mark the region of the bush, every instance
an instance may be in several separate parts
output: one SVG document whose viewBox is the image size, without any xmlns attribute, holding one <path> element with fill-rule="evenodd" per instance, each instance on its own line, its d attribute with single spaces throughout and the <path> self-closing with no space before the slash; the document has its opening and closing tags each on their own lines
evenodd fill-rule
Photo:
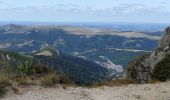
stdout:
<svg viewBox="0 0 170 100">
<path fill-rule="evenodd" d="M 169 79 L 170 79 L 170 55 L 167 56 L 157 64 L 151 76 L 152 76 L 152 79 L 161 81 L 165 81 Z"/>
<path fill-rule="evenodd" d="M 6 89 L 6 87 L 11 85 L 11 84 L 8 77 L 4 74 L 0 74 L 0 97 L 4 95 L 6 91 L 5 87 Z"/>
<path fill-rule="evenodd" d="M 59 78 L 56 74 L 52 73 L 53 74 L 48 74 L 43 77 L 42 77 L 40 81 L 42 85 L 46 87 L 50 87 L 55 85 L 59 79 Z"/>
<path fill-rule="evenodd" d="M 28 78 L 24 77 L 19 77 L 15 80 L 17 81 L 19 85 L 29 85 L 29 83 Z"/>
<path fill-rule="evenodd" d="M 27 60 L 23 62 L 22 62 L 18 68 L 21 73 L 24 74 L 28 74 L 32 72 L 31 65 L 32 65 L 32 61 Z"/>
<path fill-rule="evenodd" d="M 66 84 L 64 85 L 69 84 L 70 85 L 74 83 L 69 79 L 69 78 L 62 74 L 50 73 L 48 74 L 47 74 L 43 77 L 42 77 L 40 81 L 43 86 L 48 87 L 54 86 L 56 83 L 62 84 Z"/>
<path fill-rule="evenodd" d="M 53 70 L 49 68 L 42 64 L 36 64 L 32 65 L 31 69 L 33 70 L 32 74 L 36 74 L 43 75 L 48 74 L 53 72 Z"/>
<path fill-rule="evenodd" d="M 71 80 L 67 77 L 64 75 L 60 75 L 59 79 L 59 83 L 62 84 L 73 84 L 73 82 L 71 82 Z"/>
</svg>

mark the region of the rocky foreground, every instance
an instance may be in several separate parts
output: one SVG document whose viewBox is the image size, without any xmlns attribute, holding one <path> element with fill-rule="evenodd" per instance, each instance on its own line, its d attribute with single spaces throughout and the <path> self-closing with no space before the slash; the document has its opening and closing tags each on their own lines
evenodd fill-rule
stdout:
<svg viewBox="0 0 170 100">
<path fill-rule="evenodd" d="M 89 88 L 75 87 L 71 87 L 63 88 L 62 86 L 58 86 L 54 88 L 45 88 L 38 86 L 31 86 L 26 88 L 24 87 L 19 87 L 20 92 L 17 94 L 11 93 L 13 92 L 8 92 L 8 94 L 1 100 L 170 100 L 170 81 L 168 81 L 168 82 L 152 84 L 132 84 L 125 86 L 104 87 L 94 88 Z"/>
</svg>

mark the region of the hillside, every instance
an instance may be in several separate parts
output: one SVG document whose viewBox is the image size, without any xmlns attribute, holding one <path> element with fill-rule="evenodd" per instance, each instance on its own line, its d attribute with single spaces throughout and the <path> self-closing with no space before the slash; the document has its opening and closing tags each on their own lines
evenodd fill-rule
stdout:
<svg viewBox="0 0 170 100">
<path fill-rule="evenodd" d="M 157 48 L 157 49 L 152 52 L 152 53 L 144 55 L 139 57 L 135 60 L 130 63 L 128 68 L 127 73 L 128 78 L 139 82 L 142 83 L 147 82 L 151 80 L 154 80 L 165 81 L 170 79 L 170 67 L 169 63 L 170 59 L 170 28 L 168 28 L 170 27 L 166 28 L 161 39 Z"/>
<path fill-rule="evenodd" d="M 17 26 L 12 24 L 12 25 L 3 26 L 1 29 L 1 38 L 8 41 L 1 45 L 3 51 L 0 51 L 0 97 L 7 93 L 3 99 L 6 100 L 30 99 L 35 100 L 41 99 L 48 100 L 53 100 L 54 98 L 58 98 L 62 100 L 68 99 L 73 100 L 109 100 L 115 99 L 117 100 L 132 99 L 136 100 L 140 99 L 145 100 L 152 100 L 169 99 L 170 87 L 169 82 L 152 84 L 136 84 L 136 82 L 142 83 L 156 81 L 154 80 L 165 81 L 169 79 L 169 42 L 170 27 L 166 29 L 164 34 L 160 41 L 159 46 L 156 50 L 151 52 L 158 40 L 149 35 L 150 38 L 144 36 L 140 37 L 128 37 L 124 35 L 107 34 L 107 35 L 100 34 L 100 32 L 107 32 L 105 31 L 97 30 L 73 28 L 69 26 L 61 27 L 33 27 Z M 141 55 L 129 64 L 127 72 L 129 80 L 123 79 L 121 80 L 123 72 L 123 66 L 114 64 L 114 60 L 118 58 L 115 62 L 127 61 L 120 63 L 126 65 L 135 55 Z M 82 32 L 84 31 L 88 33 L 87 35 L 75 33 L 78 31 Z M 4 51 L 8 49 L 16 52 Z M 94 34 L 89 35 L 93 30 Z M 131 31 L 127 36 L 131 36 Z M 48 45 L 50 44 L 56 48 L 54 48 Z M 145 47 L 147 48 L 145 50 L 141 49 Z M 76 87 L 78 86 L 86 86 L 84 87 Z M 110 33 L 110 30 L 106 31 Z M 123 48 L 124 45 L 127 48 Z M 118 80 L 112 80 L 114 79 L 120 79 Z M 120 44 L 117 43 L 119 40 Z M 141 54 L 148 53 L 145 55 Z"/>
<path fill-rule="evenodd" d="M 116 78 L 116 75 L 111 73 L 115 73 L 115 70 L 109 70 L 106 68 L 102 67 L 99 65 L 93 62 L 79 58 L 70 55 L 66 55 L 60 52 L 58 52 L 54 49 L 48 49 L 43 49 L 40 51 L 32 55 L 25 55 L 13 52 L 7 52 L 1 51 L 0 54 L 0 65 L 1 63 L 0 71 L 5 74 L 8 74 L 9 72 L 9 76 L 14 74 L 16 78 L 21 76 L 21 77 L 26 75 L 31 76 L 42 76 L 45 74 L 51 73 L 54 72 L 58 74 L 59 75 L 63 75 L 65 76 L 72 82 L 79 85 L 88 85 L 92 84 L 96 82 L 103 81 L 109 79 Z"/>
<path fill-rule="evenodd" d="M 76 56 L 67 55 L 55 50 L 56 49 L 51 50 L 47 49 L 44 49 L 39 52 L 35 53 L 33 56 L 33 63 L 38 63 L 43 64 L 55 70 L 60 73 L 62 73 L 67 76 L 75 83 L 81 85 L 88 85 L 92 84 L 96 82 L 103 81 L 109 79 L 116 78 L 116 75 L 111 73 L 116 73 L 115 69 L 114 71 L 113 69 L 112 71 L 97 64 L 91 61 L 80 58 L 74 57 Z"/>
<path fill-rule="evenodd" d="M 126 67 L 131 60 L 136 56 L 141 55 L 147 52 L 149 52 L 156 48 L 158 40 L 159 40 L 160 36 L 156 36 L 140 32 L 127 31 L 123 31 L 100 28 L 87 28 L 86 26 L 82 27 L 74 26 L 22 26 L 11 24 L 10 25 L 0 26 L 0 49 L 6 50 L 10 50 L 25 53 L 34 53 L 38 51 L 43 45 L 47 44 L 51 45 L 60 51 L 66 54 L 72 55 L 85 59 L 91 60 L 91 61 L 103 63 L 100 59 L 100 56 L 103 56 L 108 59 L 114 64 L 119 66 Z"/>
</svg>

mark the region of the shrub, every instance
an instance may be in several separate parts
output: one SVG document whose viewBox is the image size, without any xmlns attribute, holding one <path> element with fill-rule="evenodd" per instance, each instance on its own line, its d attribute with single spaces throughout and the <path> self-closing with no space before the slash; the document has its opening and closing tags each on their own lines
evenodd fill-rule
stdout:
<svg viewBox="0 0 170 100">
<path fill-rule="evenodd" d="M 59 79 L 59 78 L 56 74 L 52 73 L 53 74 L 48 74 L 43 77 L 42 77 L 40 81 L 42 85 L 46 87 L 50 87 L 55 85 Z"/>
<path fill-rule="evenodd" d="M 17 81 L 19 85 L 28 85 L 29 84 L 28 80 L 24 77 L 19 77 L 15 80 Z"/>
<path fill-rule="evenodd" d="M 47 74 L 44 75 L 46 76 L 41 77 L 40 81 L 43 86 L 48 87 L 54 86 L 56 83 L 67 85 L 70 84 L 68 85 L 73 85 L 73 82 L 69 79 L 70 78 L 65 75 L 61 73 L 57 72 L 51 72 Z"/>
<path fill-rule="evenodd" d="M 151 76 L 152 76 L 152 79 L 161 81 L 165 81 L 169 79 L 170 79 L 170 55 L 167 56 L 162 60 L 158 63 L 154 69 L 154 70 Z"/>
<path fill-rule="evenodd" d="M 32 64 L 32 61 L 31 61 L 25 60 L 27 61 L 22 62 L 18 68 L 21 73 L 24 74 L 28 74 L 32 72 L 32 69 L 30 68 Z"/>
<path fill-rule="evenodd" d="M 21 77 L 17 77 L 16 80 L 17 81 L 19 85 L 33 85 L 38 84 L 36 82 L 38 81 L 33 80 L 31 77 L 27 76 L 19 76 Z"/>
<path fill-rule="evenodd" d="M 48 74 L 53 72 L 52 69 L 49 68 L 42 64 L 36 64 L 32 65 L 31 69 L 33 70 L 32 74 L 36 74 L 43 75 Z"/>
<path fill-rule="evenodd" d="M 0 97 L 4 95 L 6 91 L 5 87 L 6 89 L 6 86 L 10 86 L 11 84 L 8 77 L 4 74 L 0 74 Z"/>
<path fill-rule="evenodd" d="M 60 75 L 59 79 L 59 83 L 62 84 L 73 84 L 73 82 L 71 82 L 71 80 L 67 77 L 64 75 Z"/>
</svg>

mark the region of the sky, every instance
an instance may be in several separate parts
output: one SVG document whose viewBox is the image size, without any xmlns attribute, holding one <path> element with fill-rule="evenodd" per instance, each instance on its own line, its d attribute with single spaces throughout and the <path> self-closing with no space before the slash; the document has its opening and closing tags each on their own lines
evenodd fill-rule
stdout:
<svg viewBox="0 0 170 100">
<path fill-rule="evenodd" d="M 144 23 L 170 23 L 170 4 L 169 0 L 0 0 L 0 21 L 16 21 L 47 22 L 128 22 L 139 23 L 137 22 Z"/>
</svg>

